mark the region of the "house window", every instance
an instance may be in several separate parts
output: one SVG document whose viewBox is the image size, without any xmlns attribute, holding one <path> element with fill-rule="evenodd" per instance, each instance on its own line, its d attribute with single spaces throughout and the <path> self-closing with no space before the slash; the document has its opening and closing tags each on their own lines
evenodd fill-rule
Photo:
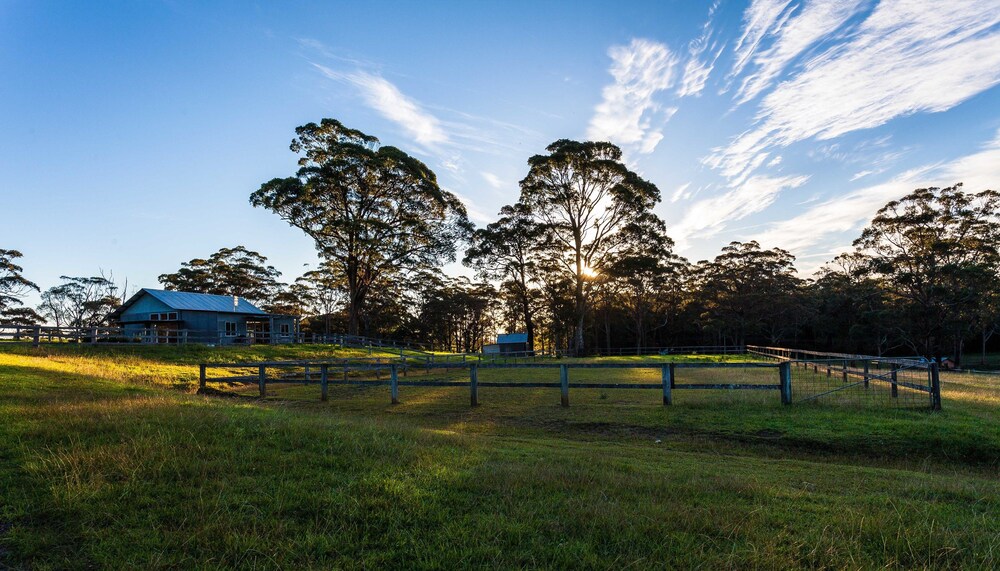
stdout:
<svg viewBox="0 0 1000 571">
<path fill-rule="evenodd" d="M 288 323 L 284 323 L 279 325 L 279 330 L 281 335 L 289 335 L 290 331 L 290 327 Z"/>
<path fill-rule="evenodd" d="M 225 324 L 225 336 L 237 336 L 237 322 L 231 322 L 227 321 Z"/>
<path fill-rule="evenodd" d="M 150 313 L 150 321 L 157 321 L 178 320 L 178 313 L 174 312 L 165 312 L 161 313 Z"/>
</svg>

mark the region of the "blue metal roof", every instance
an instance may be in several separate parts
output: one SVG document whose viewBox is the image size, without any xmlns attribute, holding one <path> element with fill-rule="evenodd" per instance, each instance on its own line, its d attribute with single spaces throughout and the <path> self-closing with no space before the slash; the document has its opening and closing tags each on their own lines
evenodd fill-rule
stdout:
<svg viewBox="0 0 1000 571">
<path fill-rule="evenodd" d="M 527 333 L 508 333 L 498 335 L 497 339 L 497 343 L 500 344 L 527 343 Z"/>
<path fill-rule="evenodd" d="M 197 293 L 143 288 L 140 292 L 145 292 L 173 309 L 181 310 L 204 311 L 226 313 L 261 315 L 267 315 L 267 313 L 253 305 L 245 299 L 232 296 Z M 238 300 L 234 308 L 234 299 Z"/>
</svg>

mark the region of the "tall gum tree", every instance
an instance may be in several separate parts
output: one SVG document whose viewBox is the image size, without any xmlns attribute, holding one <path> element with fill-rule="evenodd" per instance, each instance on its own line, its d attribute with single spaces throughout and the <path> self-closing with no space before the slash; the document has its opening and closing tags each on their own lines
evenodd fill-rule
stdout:
<svg viewBox="0 0 1000 571">
<path fill-rule="evenodd" d="M 588 281 L 604 266 L 613 249 L 616 234 L 631 221 L 649 212 L 660 199 L 659 189 L 627 168 L 622 162 L 622 151 L 615 145 L 605 142 L 580 142 L 562 139 L 548 145 L 546 155 L 536 155 L 530 158 L 528 175 L 520 182 L 521 190 L 520 202 L 537 222 L 547 237 L 540 243 L 547 245 L 548 256 L 573 280 L 575 329 L 571 350 L 578 354 L 584 350 L 584 327 L 588 306 Z"/>
<path fill-rule="evenodd" d="M 473 268 L 484 278 L 502 282 L 503 289 L 510 293 L 512 305 L 516 306 L 527 335 L 527 348 L 534 351 L 535 333 L 534 307 L 537 294 L 532 284 L 537 274 L 535 252 L 539 237 L 539 228 L 522 203 L 503 207 L 500 212 L 500 219 L 474 232 L 463 263 Z"/>
<path fill-rule="evenodd" d="M 896 310 L 894 316 L 904 341 L 917 352 L 937 358 L 950 354 L 957 362 L 960 358 L 963 339 L 994 310 L 990 303 L 997 284 L 1000 267 L 1000 192 L 989 190 L 973 193 L 964 192 L 960 183 L 946 188 L 933 187 L 917 189 L 899 200 L 889 202 L 879 211 L 854 244 L 867 263 L 867 274 L 881 282 Z"/>
<path fill-rule="evenodd" d="M 377 138 L 347 127 L 333 119 L 323 119 L 319 124 L 311 123 L 297 128 L 290 150 L 301 155 L 296 176 L 272 179 L 249 197 L 251 204 L 274 212 L 291 225 L 301 229 L 315 241 L 320 256 L 329 262 L 329 268 L 343 276 L 347 294 L 349 334 L 359 333 L 366 302 L 374 285 L 389 274 L 399 275 L 438 266 L 455 259 L 456 247 L 472 230 L 464 206 L 455 195 L 440 188 L 435 175 L 425 164 L 393 146 L 381 146 Z"/>
</svg>

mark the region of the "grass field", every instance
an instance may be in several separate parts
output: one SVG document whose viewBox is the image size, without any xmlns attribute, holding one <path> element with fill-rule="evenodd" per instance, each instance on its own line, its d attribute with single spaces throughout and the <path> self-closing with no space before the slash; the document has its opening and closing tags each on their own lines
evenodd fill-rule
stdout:
<svg viewBox="0 0 1000 571">
<path fill-rule="evenodd" d="M 402 387 L 400 405 L 390 406 L 387 387 L 331 386 L 329 402 L 320 402 L 318 386 L 275 385 L 263 401 L 250 389 L 222 386 L 228 397 L 197 395 L 197 363 L 340 357 L 324 347 L 212 349 L 199 347 L 28 347 L 7 345 L 0 348 L 0 568 L 447 568 L 459 567 L 636 568 L 988 568 L 1000 566 L 1000 377 L 944 375 L 944 412 L 823 405 L 780 406 L 775 392 L 678 391 L 673 407 L 661 407 L 657 391 L 572 391 L 570 408 L 562 408 L 553 389 L 480 389 L 481 407 L 469 408 L 466 389 Z"/>
</svg>

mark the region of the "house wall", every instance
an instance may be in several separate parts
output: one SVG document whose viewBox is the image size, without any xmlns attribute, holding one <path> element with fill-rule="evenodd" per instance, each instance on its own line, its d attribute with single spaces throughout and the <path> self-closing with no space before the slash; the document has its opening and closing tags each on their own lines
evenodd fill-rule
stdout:
<svg viewBox="0 0 1000 571">
<path fill-rule="evenodd" d="M 139 299 L 121 315 L 120 320 L 123 323 L 146 321 L 149 319 L 149 314 L 152 313 L 175 311 L 165 304 L 150 295 L 146 294 Z"/>
</svg>

